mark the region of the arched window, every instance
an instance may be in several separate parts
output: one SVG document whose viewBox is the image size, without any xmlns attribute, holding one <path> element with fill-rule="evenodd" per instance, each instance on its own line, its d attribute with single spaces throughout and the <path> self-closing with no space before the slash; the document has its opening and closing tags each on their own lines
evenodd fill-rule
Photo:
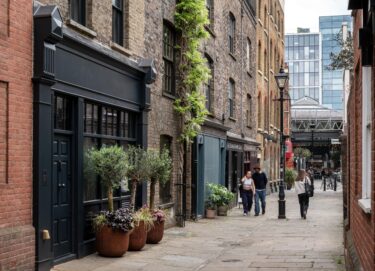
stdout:
<svg viewBox="0 0 375 271">
<path fill-rule="evenodd" d="M 213 110 L 213 105 L 212 105 L 214 94 L 214 63 L 212 59 L 209 55 L 206 54 L 205 56 L 207 60 L 207 66 L 210 71 L 211 76 L 210 79 L 207 80 L 204 85 L 204 89 L 206 101 L 206 109 L 210 112 L 214 111 Z"/>
<path fill-rule="evenodd" d="M 268 63 L 267 58 L 268 60 L 267 55 L 267 51 L 265 48 L 264 53 L 264 64 L 263 62 L 264 74 L 266 76 L 268 76 Z"/>
<path fill-rule="evenodd" d="M 257 116 L 258 124 L 258 128 L 262 128 L 262 116 L 261 112 L 263 111 L 261 111 L 262 105 L 261 107 L 262 103 L 262 100 L 261 93 L 259 93 L 258 98 L 257 105 L 258 109 Z"/>
<path fill-rule="evenodd" d="M 236 25 L 236 21 L 234 15 L 231 13 L 229 13 L 229 23 L 228 40 L 228 45 L 230 53 L 234 54 L 235 50 L 235 39 Z"/>
<path fill-rule="evenodd" d="M 235 108 L 235 81 L 231 78 L 229 79 L 228 90 L 228 107 L 229 117 L 234 118 Z"/>
<path fill-rule="evenodd" d="M 249 38 L 247 38 L 246 51 L 246 67 L 247 71 L 249 71 L 250 73 L 251 69 L 251 42 Z"/>
<path fill-rule="evenodd" d="M 258 69 L 261 70 L 262 70 L 262 56 L 261 58 L 262 52 L 262 48 L 260 40 L 258 43 Z"/>
<path fill-rule="evenodd" d="M 172 201 L 171 184 L 172 180 L 169 180 L 171 181 L 165 183 L 164 185 L 160 184 L 159 187 L 159 203 L 162 204 L 170 203 Z M 173 139 L 171 136 L 167 135 L 161 135 L 160 138 L 160 150 L 166 149 L 168 150 L 171 157 L 172 157 L 173 150 L 172 145 Z"/>
<path fill-rule="evenodd" d="M 270 57 L 271 69 L 273 69 L 272 61 L 273 59 L 273 42 L 271 39 L 270 46 Z"/>
<path fill-rule="evenodd" d="M 247 106 L 246 117 L 246 121 L 247 127 L 251 128 L 252 126 L 252 117 L 251 119 L 252 113 L 252 96 L 249 94 L 247 94 Z"/>
<path fill-rule="evenodd" d="M 208 14 L 208 18 L 209 22 L 208 27 L 211 29 L 213 29 L 214 10 L 213 3 L 215 1 L 211 0 L 206 0 L 206 7 Z"/>
<path fill-rule="evenodd" d="M 268 14 L 267 8 L 265 5 L 264 12 L 264 26 L 267 30 L 268 28 L 268 20 L 267 17 L 268 19 L 267 14 L 268 16 L 267 12 Z"/>
</svg>

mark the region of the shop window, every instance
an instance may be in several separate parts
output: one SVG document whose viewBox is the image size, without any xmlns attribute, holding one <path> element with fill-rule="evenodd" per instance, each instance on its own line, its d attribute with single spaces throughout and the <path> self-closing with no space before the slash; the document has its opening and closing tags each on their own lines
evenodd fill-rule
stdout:
<svg viewBox="0 0 375 271">
<path fill-rule="evenodd" d="M 123 22 L 123 0 L 112 0 L 112 38 L 113 42 L 114 42 L 122 46 L 123 46 L 123 35 L 124 31 Z"/>
<path fill-rule="evenodd" d="M 70 4 L 71 14 L 71 19 L 72 19 L 82 25 L 86 26 L 86 0 L 71 0 L 71 6 Z"/>
<path fill-rule="evenodd" d="M 160 204 L 164 204 L 172 202 L 171 187 L 172 177 L 171 180 L 165 184 L 164 185 L 160 184 L 159 187 L 159 198 Z M 172 137 L 171 137 L 167 135 L 161 135 L 160 138 L 160 149 L 161 151 L 165 149 L 167 149 L 172 157 Z"/>
<path fill-rule="evenodd" d="M 84 132 L 83 151 L 84 155 L 90 148 L 99 148 L 105 145 L 118 145 L 122 146 L 126 149 L 128 145 L 136 143 L 137 127 L 136 121 L 137 117 L 135 113 L 124 110 L 115 107 L 107 106 L 87 101 L 84 104 Z M 99 176 L 93 173 L 90 168 L 85 155 L 83 161 L 84 167 L 83 171 L 84 187 L 83 191 L 85 220 L 85 233 L 84 240 L 88 240 L 95 237 L 91 228 L 92 217 L 100 211 L 107 208 L 107 192 L 100 182 Z M 129 192 L 124 179 L 122 185 L 114 191 L 114 207 L 118 208 L 127 204 L 129 196 Z"/>
<path fill-rule="evenodd" d="M 163 29 L 163 54 L 164 66 L 163 85 L 163 89 L 164 93 L 172 95 L 176 94 L 175 93 L 175 81 L 174 83 L 175 77 L 175 32 L 172 26 L 168 23 L 164 22 Z"/>
<path fill-rule="evenodd" d="M 233 54 L 235 53 L 235 37 L 236 25 L 236 21 L 234 15 L 231 13 L 229 13 L 229 25 L 228 40 L 228 44 L 230 53 Z"/>
</svg>

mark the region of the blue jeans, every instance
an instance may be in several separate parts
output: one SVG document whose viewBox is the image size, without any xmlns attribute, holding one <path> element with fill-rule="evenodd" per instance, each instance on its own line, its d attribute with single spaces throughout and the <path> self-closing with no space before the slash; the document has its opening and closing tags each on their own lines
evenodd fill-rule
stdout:
<svg viewBox="0 0 375 271">
<path fill-rule="evenodd" d="M 262 211 L 265 212 L 266 204 L 266 189 L 262 190 L 260 190 L 256 189 L 255 200 L 255 214 L 258 215 L 259 215 L 260 211 L 259 202 L 260 199 L 261 203 Z"/>
</svg>

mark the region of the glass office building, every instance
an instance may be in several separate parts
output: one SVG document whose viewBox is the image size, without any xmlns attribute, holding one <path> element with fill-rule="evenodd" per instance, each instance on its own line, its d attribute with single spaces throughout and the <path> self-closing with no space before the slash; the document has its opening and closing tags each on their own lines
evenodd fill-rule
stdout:
<svg viewBox="0 0 375 271">
<path fill-rule="evenodd" d="M 344 88 L 343 83 L 343 71 L 341 70 L 331 71 L 326 68 L 331 63 L 330 56 L 331 52 L 336 53 L 340 52 L 341 48 L 337 40 L 337 36 L 342 30 L 343 23 L 348 24 L 348 30 L 352 31 L 352 19 L 350 15 L 345 15 L 341 16 L 323 16 L 319 17 L 319 29 L 322 36 L 322 104 L 333 109 L 339 110 L 343 110 L 343 92 Z"/>
<path fill-rule="evenodd" d="M 320 54 L 320 33 L 309 33 L 309 31 L 298 31 L 301 33 L 293 34 L 286 34 L 285 39 L 285 57 L 289 70 L 289 91 L 292 101 L 292 103 L 304 97 L 309 97 L 319 102 L 321 99 L 320 75 L 321 71 Z"/>
</svg>

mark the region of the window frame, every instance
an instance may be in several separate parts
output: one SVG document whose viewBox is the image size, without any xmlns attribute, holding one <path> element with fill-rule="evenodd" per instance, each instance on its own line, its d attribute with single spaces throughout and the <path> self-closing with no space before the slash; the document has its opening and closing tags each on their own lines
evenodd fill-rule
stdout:
<svg viewBox="0 0 375 271">
<path fill-rule="evenodd" d="M 206 104 L 205 102 L 206 108 L 210 113 L 213 113 L 213 109 L 214 85 L 214 63 L 212 59 L 209 55 L 205 54 L 205 57 L 207 61 L 207 65 L 210 70 L 211 74 L 211 76 L 204 84 L 204 94 L 206 98 Z"/>
<path fill-rule="evenodd" d="M 228 108 L 229 118 L 230 118 L 234 119 L 235 111 L 235 81 L 231 78 L 229 79 L 228 90 Z"/>
<path fill-rule="evenodd" d="M 123 46 L 124 44 L 124 2 L 123 0 L 112 0 L 112 41 L 119 45 Z M 117 1 L 119 1 L 119 6 L 115 5 Z"/>
<path fill-rule="evenodd" d="M 372 67 L 363 66 L 362 69 L 362 198 L 358 201 L 360 206 L 365 213 L 372 213 L 372 203 L 371 205 L 372 197 L 372 119 L 371 96 L 371 90 L 372 82 L 371 78 L 372 72 Z"/>
<path fill-rule="evenodd" d="M 236 20 L 234 15 L 230 11 L 229 15 L 229 19 L 228 36 L 228 43 L 229 53 L 230 53 L 234 55 L 235 53 L 235 44 L 236 26 Z"/>
<path fill-rule="evenodd" d="M 172 183 L 173 185 L 173 174 L 171 174 L 170 179 L 165 185 L 166 189 L 162 190 L 162 186 L 159 182 L 159 205 L 163 205 L 168 204 L 173 202 Z M 160 151 L 162 151 L 167 144 L 162 144 L 163 141 L 168 142 L 168 145 L 170 157 L 173 162 L 173 137 L 170 136 L 165 134 L 161 134 L 163 135 L 160 135 Z M 166 190 L 168 192 L 165 194 Z M 166 196 L 165 198 L 163 197 Z"/>
<path fill-rule="evenodd" d="M 162 44 L 163 48 L 163 59 L 164 69 L 162 87 L 163 94 L 173 96 L 175 95 L 175 72 L 176 74 L 175 67 L 176 66 L 175 59 L 176 33 L 174 28 L 172 24 L 164 20 L 163 25 L 163 40 Z M 168 47 L 170 55 L 166 55 L 166 47 Z M 166 74 L 167 69 L 167 65 L 170 69 L 170 74 Z M 167 83 L 166 79 L 168 79 L 168 86 L 166 89 L 166 83 Z M 167 38 L 166 35 L 168 32 L 169 36 Z M 166 43 L 167 41 L 168 39 L 168 43 Z"/>
<path fill-rule="evenodd" d="M 210 24 L 206 25 L 211 31 L 213 30 L 214 16 L 213 17 L 214 13 L 213 15 L 214 9 L 214 1 L 212 0 L 206 0 L 206 8 L 208 13 L 208 17 L 209 23 Z"/>
<path fill-rule="evenodd" d="M 71 0 L 70 5 L 70 18 L 76 22 L 84 26 L 88 25 L 87 24 L 87 5 L 86 1 L 88 0 Z"/>
<path fill-rule="evenodd" d="M 251 50 L 252 52 L 252 43 L 249 37 L 247 37 L 246 42 L 247 42 L 246 45 L 246 58 L 247 62 L 246 63 L 246 68 L 249 73 L 253 72 L 252 71 L 251 65 L 252 63 Z"/>
</svg>

